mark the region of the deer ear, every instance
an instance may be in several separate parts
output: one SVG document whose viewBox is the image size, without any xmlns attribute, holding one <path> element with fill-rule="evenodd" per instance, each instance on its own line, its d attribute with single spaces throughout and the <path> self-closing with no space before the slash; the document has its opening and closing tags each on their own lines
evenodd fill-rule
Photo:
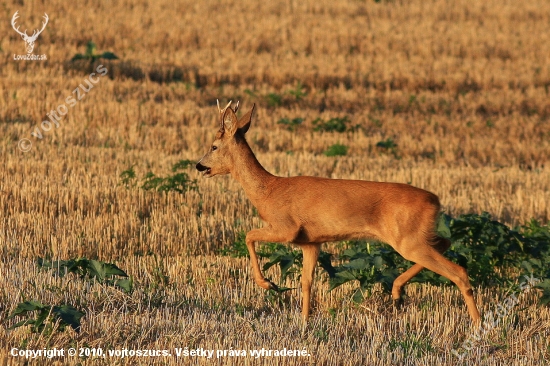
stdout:
<svg viewBox="0 0 550 366">
<path fill-rule="evenodd" d="M 251 119 L 255 108 L 255 104 L 254 103 L 251 109 L 251 110 L 244 115 L 239 119 L 238 124 L 239 131 L 241 131 L 244 135 L 248 130 L 249 128 L 251 123 Z"/>
<path fill-rule="evenodd" d="M 238 126 L 238 121 L 236 116 L 232 108 L 228 107 L 230 108 L 226 108 L 224 112 L 222 117 L 222 121 L 223 131 L 231 136 L 233 136 L 237 130 Z"/>
</svg>

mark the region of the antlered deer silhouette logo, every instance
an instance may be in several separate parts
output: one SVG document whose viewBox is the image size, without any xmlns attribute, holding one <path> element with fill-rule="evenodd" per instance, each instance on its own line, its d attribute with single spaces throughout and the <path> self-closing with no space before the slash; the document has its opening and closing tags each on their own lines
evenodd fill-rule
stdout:
<svg viewBox="0 0 550 366">
<path fill-rule="evenodd" d="M 26 50 L 28 54 L 31 54 L 34 48 L 35 42 L 37 38 L 45 28 L 47 24 L 49 19 L 47 14 L 44 15 L 45 22 L 43 22 L 42 30 L 34 30 L 33 34 L 30 37 L 26 32 L 28 31 L 26 30 L 23 32 L 19 31 L 19 25 L 16 29 L 16 21 L 19 16 L 17 10 L 12 19 L 11 24 L 15 31 L 20 34 L 22 38 L 26 43 Z"/>
</svg>

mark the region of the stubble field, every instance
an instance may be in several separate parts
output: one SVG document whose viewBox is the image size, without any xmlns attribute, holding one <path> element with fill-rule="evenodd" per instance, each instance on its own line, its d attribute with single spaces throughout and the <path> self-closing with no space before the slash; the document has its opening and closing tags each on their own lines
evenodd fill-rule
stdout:
<svg viewBox="0 0 550 366">
<path fill-rule="evenodd" d="M 318 268 L 312 319 L 304 335 L 301 330 L 299 289 L 275 296 L 254 285 L 247 259 L 219 255 L 219 249 L 234 244 L 238 233 L 261 226 L 261 220 L 237 183 L 228 176 L 203 179 L 190 167 L 185 171 L 198 187 L 186 193 L 146 191 L 137 184 L 126 187 L 120 175 L 132 168 L 137 182 L 149 172 L 168 177 L 174 164 L 183 159 L 196 161 L 207 151 L 217 128 L 216 101 L 239 100 L 245 111 L 255 102 L 258 109 L 246 138 L 266 170 L 282 176 L 305 175 L 408 183 L 437 193 L 448 215 L 489 212 L 493 218 L 514 227 L 533 218 L 546 224 L 550 219 L 550 98 L 550 4 L 545 1 L 443 1 L 381 2 L 352 1 L 190 2 L 149 1 L 5 3 L 0 24 L 0 53 L 4 60 L 0 70 L 1 225 L 0 232 L 0 346 L 3 365 L 26 362 L 9 354 L 11 349 L 80 348 L 170 350 L 173 356 L 36 359 L 30 364 L 179 364 L 454 365 L 461 361 L 450 351 L 457 350 L 473 331 L 461 295 L 455 286 L 409 285 L 404 309 L 393 311 L 390 296 L 378 290 L 358 306 L 351 300 L 352 284 L 328 292 L 327 275 Z M 537 305 L 536 291 L 518 294 L 519 301 L 502 326 L 495 327 L 464 356 L 463 362 L 474 365 L 538 365 L 550 363 L 550 310 Z M 49 305 L 68 304 L 86 313 L 79 331 L 31 333 L 28 326 L 8 330 L 18 319 L 7 319 L 18 303 L 33 299 Z M 114 263 L 133 278 L 132 293 L 69 274 L 59 278 L 35 265 L 38 257 L 65 260 L 83 257 Z M 307 357 L 176 357 L 174 347 L 211 350 L 307 349 Z M 47 61 L 14 61 L 13 54 L 25 54 L 25 45 L 8 21 L 17 10 L 22 28 L 38 29 L 45 11 L 51 20 L 36 42 L 34 54 L 47 54 Z M 475 288 L 480 311 L 492 311 L 509 296 L 507 286 Z M 69 61 L 91 41 L 97 43 L 97 52 L 114 51 L 119 60 Z M 348 131 L 317 131 L 320 121 L 344 122 Z M 61 104 L 68 110 L 57 126 L 43 122 Z M 325 153 L 334 143 L 347 146 L 347 155 L 328 157 Z M 107 71 L 90 89 L 86 81 L 101 63 Z M 78 88 L 82 98 L 72 105 L 66 99 Z M 26 137 L 31 150 L 22 153 L 19 142 Z M 280 273 L 273 267 L 265 275 L 276 280 Z M 297 277 L 285 285 L 298 288 Z"/>
</svg>

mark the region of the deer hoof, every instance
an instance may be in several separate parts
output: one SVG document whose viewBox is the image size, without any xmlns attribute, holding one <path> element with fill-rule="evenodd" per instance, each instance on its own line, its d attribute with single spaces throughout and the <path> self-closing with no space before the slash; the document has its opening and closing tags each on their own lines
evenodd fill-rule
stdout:
<svg viewBox="0 0 550 366">
<path fill-rule="evenodd" d="M 400 296 L 400 298 L 396 299 L 393 300 L 393 307 L 397 310 L 401 309 L 401 308 L 403 304 L 403 300 Z"/>
<path fill-rule="evenodd" d="M 279 292 L 279 288 L 276 284 L 269 280 L 267 280 L 269 284 L 269 289 L 271 290 L 275 290 L 273 291 Z"/>
</svg>

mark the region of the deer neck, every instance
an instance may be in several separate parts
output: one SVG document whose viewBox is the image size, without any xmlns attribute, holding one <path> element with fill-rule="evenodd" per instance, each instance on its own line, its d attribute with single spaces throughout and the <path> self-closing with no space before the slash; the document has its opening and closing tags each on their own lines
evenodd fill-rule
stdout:
<svg viewBox="0 0 550 366">
<path fill-rule="evenodd" d="M 257 159 L 249 146 L 244 139 L 241 141 L 237 141 L 237 153 L 234 157 L 234 165 L 231 174 L 242 186 L 247 196 L 256 207 L 256 201 L 260 201 L 269 194 L 271 188 L 271 184 L 276 177 L 264 169 Z"/>
</svg>

